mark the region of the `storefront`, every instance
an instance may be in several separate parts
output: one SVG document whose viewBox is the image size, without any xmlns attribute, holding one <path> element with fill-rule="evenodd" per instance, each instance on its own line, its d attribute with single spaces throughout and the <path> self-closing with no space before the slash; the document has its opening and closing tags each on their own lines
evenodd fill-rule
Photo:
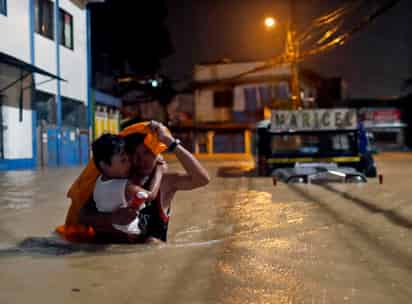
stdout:
<svg viewBox="0 0 412 304">
<path fill-rule="evenodd" d="M 118 134 L 120 130 L 120 113 L 119 109 L 121 105 L 121 101 L 120 99 L 96 90 L 94 93 L 95 103 L 95 114 L 94 121 L 95 125 L 94 130 L 94 138 L 97 138 L 104 133 Z"/>
<path fill-rule="evenodd" d="M 37 112 L 33 105 L 33 73 L 37 73 L 47 77 L 49 81 L 53 81 L 58 77 L 31 64 L 27 63 L 12 56 L 0 52 L 0 170 L 31 169 L 35 168 L 37 164 L 37 141 L 36 130 Z"/>
<path fill-rule="evenodd" d="M 369 134 L 370 138 L 373 142 L 375 147 L 379 150 L 385 151 L 386 150 L 402 150 L 406 149 L 404 135 L 406 124 L 401 121 L 401 111 L 396 108 L 363 108 L 359 110 L 360 118 Z"/>
</svg>

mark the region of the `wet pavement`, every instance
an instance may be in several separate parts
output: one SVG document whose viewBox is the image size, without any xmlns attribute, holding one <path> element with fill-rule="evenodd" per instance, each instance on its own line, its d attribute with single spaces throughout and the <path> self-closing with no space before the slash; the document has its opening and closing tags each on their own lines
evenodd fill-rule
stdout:
<svg viewBox="0 0 412 304">
<path fill-rule="evenodd" d="M 246 177 L 243 172 L 251 166 L 251 162 L 230 160 L 203 160 L 213 177 L 211 184 L 204 188 L 189 192 L 180 192 L 174 200 L 168 243 L 161 245 L 120 245 L 100 246 L 67 244 L 52 234 L 53 228 L 63 222 L 68 203 L 64 196 L 68 186 L 79 172 L 79 168 L 0 173 L 0 303 L 126 303 L 388 303 L 411 303 L 412 289 L 409 284 L 412 279 L 412 198 L 411 194 L 412 168 L 412 154 L 387 154 L 379 157 L 378 168 L 385 177 L 381 186 L 375 178 L 367 184 L 288 185 L 279 183 L 274 187 L 270 178 Z M 177 163 L 171 163 L 171 170 L 178 168 Z"/>
</svg>

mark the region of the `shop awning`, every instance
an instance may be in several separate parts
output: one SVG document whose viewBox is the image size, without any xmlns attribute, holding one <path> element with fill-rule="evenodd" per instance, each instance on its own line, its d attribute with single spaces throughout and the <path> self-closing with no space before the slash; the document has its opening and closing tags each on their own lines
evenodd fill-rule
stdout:
<svg viewBox="0 0 412 304">
<path fill-rule="evenodd" d="M 0 63 L 2 63 L 20 68 L 22 70 L 32 73 L 36 73 L 56 79 L 58 79 L 63 81 L 65 80 L 55 75 L 33 65 L 25 62 L 12 56 L 8 55 L 4 53 L 0 52 Z"/>
<path fill-rule="evenodd" d="M 59 79 L 64 81 L 65 80 L 55 75 L 37 67 L 36 66 L 31 64 L 12 56 L 8 55 L 4 53 L 0 52 L 0 63 L 8 64 L 9 65 L 14 66 L 28 72 L 32 73 L 36 73 L 56 79 Z"/>
<path fill-rule="evenodd" d="M 65 80 L 55 75 L 37 67 L 34 65 L 25 62 L 12 56 L 8 55 L 4 53 L 0 52 L 0 64 L 4 64 L 15 67 L 16 68 L 26 72 L 26 74 L 21 73 L 20 77 L 17 79 L 8 84 L 4 87 L 0 87 L 0 95 L 5 91 L 16 84 L 17 83 L 21 81 L 27 76 L 32 73 L 36 73 L 49 77 L 53 80 L 53 79 L 57 79 L 62 81 L 66 81 Z"/>
<path fill-rule="evenodd" d="M 96 103 L 105 105 L 110 106 L 117 107 L 115 108 L 120 108 L 122 104 L 121 99 L 117 98 L 113 96 L 97 90 L 95 90 L 94 93 L 94 95 Z"/>
</svg>

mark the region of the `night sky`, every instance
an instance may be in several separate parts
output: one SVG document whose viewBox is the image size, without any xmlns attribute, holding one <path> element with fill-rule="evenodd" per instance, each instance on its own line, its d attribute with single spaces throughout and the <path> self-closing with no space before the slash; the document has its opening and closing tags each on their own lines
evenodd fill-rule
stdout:
<svg viewBox="0 0 412 304">
<path fill-rule="evenodd" d="M 285 31 L 289 10 L 287 1 L 263 0 L 166 0 L 167 15 L 166 24 L 170 34 L 174 52 L 163 60 L 161 70 L 175 80 L 189 80 L 192 74 L 193 64 L 216 61 L 223 58 L 229 58 L 233 60 L 263 60 L 281 53 L 284 45 Z M 345 45 L 309 60 L 304 65 L 327 77 L 341 76 L 347 82 L 350 98 L 369 98 L 374 97 L 383 98 L 399 96 L 403 80 L 412 75 L 412 30 L 410 26 L 412 21 L 412 1 L 403 0 L 384 15 L 377 19 L 363 31 L 357 34 Z M 309 24 L 312 18 L 326 13 L 348 1 L 330 0 L 297 0 L 297 17 L 298 29 L 302 29 Z M 370 12 L 376 1 L 369 1 L 367 7 L 352 16 L 352 20 L 348 21 L 347 29 L 359 22 L 359 17 Z M 265 29 L 262 22 L 266 15 L 273 15 L 279 21 L 279 26 L 270 32 Z"/>
</svg>

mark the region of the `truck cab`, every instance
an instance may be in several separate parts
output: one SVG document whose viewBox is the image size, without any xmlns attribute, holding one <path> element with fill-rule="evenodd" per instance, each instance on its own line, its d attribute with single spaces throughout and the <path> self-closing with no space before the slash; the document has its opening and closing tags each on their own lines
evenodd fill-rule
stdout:
<svg viewBox="0 0 412 304">
<path fill-rule="evenodd" d="M 315 110 L 285 111 L 273 111 L 271 120 L 260 121 L 257 125 L 257 141 L 256 166 L 259 175 L 268 176 L 275 176 L 281 169 L 301 167 L 320 168 L 336 167 L 339 171 L 349 172 L 348 168 L 366 177 L 376 177 L 377 171 L 368 140 L 368 136 L 362 125 L 357 122 L 356 111 L 348 109 L 317 109 Z M 303 171 L 308 173 L 308 168 Z"/>
</svg>

